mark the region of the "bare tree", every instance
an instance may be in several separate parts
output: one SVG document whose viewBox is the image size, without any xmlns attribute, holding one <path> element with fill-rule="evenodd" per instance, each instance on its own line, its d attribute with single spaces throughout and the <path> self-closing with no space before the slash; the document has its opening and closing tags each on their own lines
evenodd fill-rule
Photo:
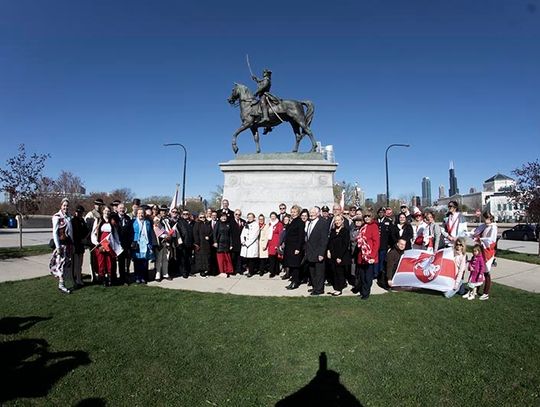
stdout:
<svg viewBox="0 0 540 407">
<path fill-rule="evenodd" d="M 345 192 L 344 199 L 344 205 L 346 206 L 357 205 L 356 198 L 356 185 L 352 183 L 348 183 L 344 181 L 335 183 L 333 187 L 333 193 L 335 202 L 339 203 L 341 200 L 341 195 L 343 191 Z"/>
<path fill-rule="evenodd" d="M 211 194 L 210 201 L 209 199 L 208 206 L 211 208 L 216 209 L 221 207 L 221 202 L 223 198 L 223 186 L 221 185 L 216 185 L 216 190 L 212 191 Z"/>
<path fill-rule="evenodd" d="M 39 214 L 51 214 L 55 212 L 58 208 L 58 201 L 55 190 L 55 180 L 49 177 L 43 176 L 40 181 L 38 189 L 39 201 Z"/>
<path fill-rule="evenodd" d="M 512 173 L 517 177 L 516 182 L 516 186 L 514 190 L 511 194 L 512 201 L 524 205 L 526 209 L 529 222 L 540 222 L 540 164 L 539 160 L 532 162 L 528 162 L 524 164 L 519 168 L 513 170 Z M 540 257 L 540 238 L 539 243 L 538 253 Z"/>
<path fill-rule="evenodd" d="M 129 203 L 134 197 L 134 195 L 130 188 L 120 188 L 114 190 L 110 192 L 109 196 L 114 200 L 118 200 L 124 203 Z"/>
<path fill-rule="evenodd" d="M 38 154 L 34 153 L 28 158 L 24 144 L 20 144 L 18 148 L 18 154 L 14 157 L 7 159 L 5 168 L 0 168 L 0 177 L 1 189 L 9 194 L 9 203 L 13 205 L 19 217 L 20 243 L 22 249 L 22 217 L 36 212 L 38 208 L 39 196 L 39 188 L 42 177 L 42 172 L 45 166 L 45 162 L 51 156 L 48 154 Z"/>
<path fill-rule="evenodd" d="M 72 173 L 68 171 L 62 171 L 54 183 L 54 191 L 62 195 L 70 197 L 76 195 L 81 194 L 84 187 L 82 182 L 80 178 Z"/>
</svg>

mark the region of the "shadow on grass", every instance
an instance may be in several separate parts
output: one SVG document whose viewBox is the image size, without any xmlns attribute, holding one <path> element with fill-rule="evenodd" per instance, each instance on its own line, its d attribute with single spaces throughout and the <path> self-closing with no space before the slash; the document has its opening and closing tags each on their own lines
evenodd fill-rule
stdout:
<svg viewBox="0 0 540 407">
<path fill-rule="evenodd" d="M 344 385 L 340 383 L 339 375 L 336 371 L 328 370 L 327 363 L 327 357 L 325 352 L 321 352 L 319 359 L 319 369 L 313 379 L 305 386 L 296 392 L 288 396 L 276 403 L 276 407 L 285 407 L 308 406 L 313 407 L 317 406 L 348 407 L 361 407 L 362 405 L 358 399 L 351 393 L 347 389 Z"/>
<path fill-rule="evenodd" d="M 102 407 L 106 406 L 106 401 L 100 398 L 89 398 L 79 401 L 76 405 L 75 403 L 75 407 Z"/>
<path fill-rule="evenodd" d="M 43 321 L 52 319 L 50 317 L 28 316 L 30 317 L 7 317 L 0 319 L 0 334 L 8 335 L 12 334 L 16 334 L 22 331 L 29 329 L 37 323 Z"/>
<path fill-rule="evenodd" d="M 0 376 L 4 378 L 0 387 L 0 403 L 23 397 L 29 398 L 46 396 L 55 383 L 71 371 L 80 366 L 91 363 L 88 354 L 82 351 L 51 352 L 47 341 L 43 339 L 24 338 L 0 343 Z M 30 328 L 38 322 L 50 319 L 42 317 L 26 317 L 22 318 L 11 317 L 0 320 L 0 333 L 5 334 L 14 334 Z"/>
</svg>

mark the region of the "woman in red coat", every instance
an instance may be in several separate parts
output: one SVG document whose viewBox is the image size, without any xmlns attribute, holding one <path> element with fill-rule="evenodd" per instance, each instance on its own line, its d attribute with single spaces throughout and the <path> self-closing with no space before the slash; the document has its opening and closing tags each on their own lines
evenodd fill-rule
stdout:
<svg viewBox="0 0 540 407">
<path fill-rule="evenodd" d="M 279 220 L 276 212 L 270 212 L 270 221 L 268 225 L 268 246 L 269 266 L 270 278 L 274 277 L 279 274 L 279 265 L 278 254 L 277 250 L 280 243 L 280 235 L 283 229 L 283 224 Z"/>
<path fill-rule="evenodd" d="M 369 298 L 370 293 L 375 271 L 378 263 L 378 255 L 380 244 L 380 238 L 378 225 L 373 220 L 371 213 L 366 213 L 363 217 L 365 223 L 359 231 L 357 240 L 358 246 L 358 251 L 357 268 L 359 273 L 357 281 L 360 285 L 359 290 L 361 298 L 365 300 Z"/>
</svg>

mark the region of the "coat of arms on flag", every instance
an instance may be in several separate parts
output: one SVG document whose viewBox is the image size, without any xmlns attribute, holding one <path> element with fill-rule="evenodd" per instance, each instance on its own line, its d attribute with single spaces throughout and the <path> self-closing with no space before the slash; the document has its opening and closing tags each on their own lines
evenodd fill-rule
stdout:
<svg viewBox="0 0 540 407">
<path fill-rule="evenodd" d="M 400 261 L 395 275 L 393 279 L 393 287 L 412 287 L 423 288 L 445 292 L 454 288 L 456 273 L 456 267 L 454 261 L 454 255 L 453 248 L 445 248 L 433 253 L 422 250 L 409 250 L 405 251 Z"/>
</svg>

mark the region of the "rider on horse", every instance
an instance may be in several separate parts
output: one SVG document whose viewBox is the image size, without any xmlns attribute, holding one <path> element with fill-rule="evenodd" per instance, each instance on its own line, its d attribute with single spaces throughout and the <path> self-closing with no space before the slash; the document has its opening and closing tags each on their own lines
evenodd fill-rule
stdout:
<svg viewBox="0 0 540 407">
<path fill-rule="evenodd" d="M 263 72 L 263 77 L 261 80 L 254 75 L 252 75 L 252 79 L 256 82 L 258 86 L 257 90 L 254 95 L 255 97 L 259 97 L 259 101 L 255 100 L 252 104 L 252 106 L 260 102 L 261 106 L 262 116 L 262 121 L 265 122 L 269 121 L 267 99 L 267 94 L 270 90 L 271 86 L 271 76 L 272 72 L 266 68 Z"/>
</svg>

